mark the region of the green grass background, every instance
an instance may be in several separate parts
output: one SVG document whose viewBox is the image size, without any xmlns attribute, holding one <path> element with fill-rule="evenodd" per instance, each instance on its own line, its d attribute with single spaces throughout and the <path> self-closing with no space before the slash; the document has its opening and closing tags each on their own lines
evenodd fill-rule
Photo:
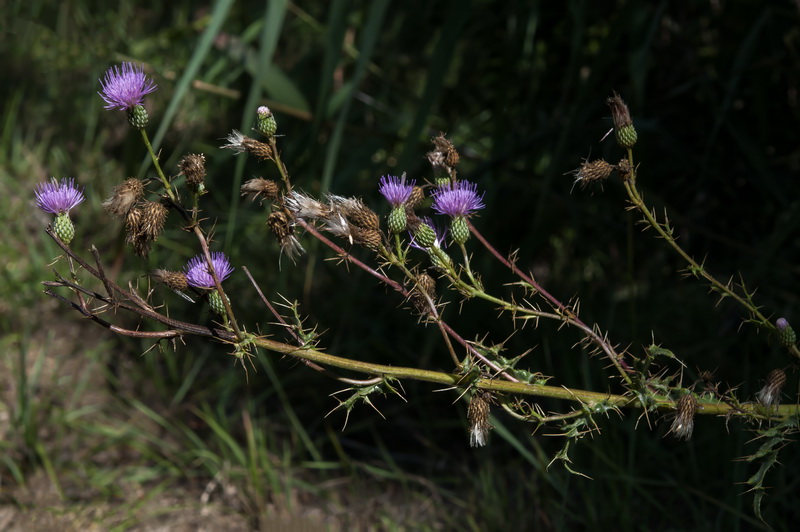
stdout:
<svg viewBox="0 0 800 532">
<path fill-rule="evenodd" d="M 754 518 L 744 482 L 756 467 L 738 459 L 758 449 L 747 426 L 699 417 L 691 442 L 667 438 L 665 420 L 651 429 L 633 411 L 604 421 L 601 432 L 571 448 L 572 466 L 594 480 L 570 475 L 559 464 L 547 465 L 563 443 L 498 414 L 489 447 L 469 449 L 464 406 L 453 392 L 434 393 L 430 384 L 403 383 L 408 400 L 375 400 L 386 420 L 365 406 L 352 411 L 347 428 L 330 395 L 342 387 L 294 362 L 261 352 L 247 378 L 222 346 L 198 342 L 155 348 L 87 324 L 40 292 L 57 249 L 42 232 L 49 218 L 35 209 L 32 189 L 50 176 L 77 178 L 88 198 L 75 213 L 77 250 L 96 245 L 118 283 L 140 280 L 149 268 L 178 269 L 197 252 L 195 244 L 173 223 L 145 262 L 126 250 L 119 223 L 109 221 L 99 204 L 124 177 L 153 175 L 140 140 L 119 112 L 102 110 L 98 80 L 109 66 L 128 59 L 145 65 L 160 89 L 148 98 L 150 133 L 168 172 L 186 152 L 206 153 L 209 175 L 203 213 L 215 224 L 215 247 L 250 269 L 271 300 L 296 299 L 328 351 L 381 363 L 450 369 L 437 331 L 418 325 L 396 296 L 369 277 L 325 260 L 331 254 L 303 238 L 309 253 L 293 266 L 266 232 L 264 210 L 238 196 L 239 185 L 253 176 L 277 177 L 274 168 L 219 150 L 231 128 L 250 129 L 256 105 L 268 104 L 278 120 L 282 154 L 297 187 L 309 192 L 360 196 L 382 214 L 387 210 L 375 188 L 380 175 L 405 173 L 419 180 L 432 177 L 424 159 L 431 137 L 444 130 L 463 154 L 460 176 L 477 182 L 488 206 L 474 222 L 502 253 L 519 249 L 519 264 L 563 300 L 579 296 L 583 321 L 597 323 L 634 352 L 655 339 L 685 361 L 684 384 L 706 369 L 751 400 L 769 370 L 789 363 L 775 343 L 745 324 L 740 308 L 716 301 L 698 281 L 680 278 L 681 261 L 648 232 L 641 233 L 618 182 L 580 191 L 568 173 L 588 157 L 615 161 L 623 155 L 611 139 L 600 141 L 611 125 L 605 97 L 618 90 L 630 106 L 640 139 L 635 149 L 644 196 L 659 213 L 667 208 L 683 246 L 722 279 L 741 274 L 768 315 L 795 320 L 798 289 L 800 10 L 794 2 L 463 2 L 161 2 L 9 1 L 0 39 L 0 211 L 5 235 L 0 241 L 0 319 L 3 367 L 0 401 L 0 505 L 20 518 L 65 519 L 75 528 L 148 529 L 178 514 L 201 520 L 210 506 L 227 527 L 270 529 L 295 518 L 328 529 L 505 530 L 611 527 L 623 530 L 744 530 L 767 527 Z M 526 362 L 562 385 L 603 391 L 610 388 L 602 362 L 573 347 L 579 335 L 547 324 L 517 332 L 489 306 L 471 302 L 458 314 L 459 300 L 451 297 L 447 317 L 464 337 L 506 341 L 509 356 L 534 348 Z M 762 514 L 775 529 L 789 529 L 798 516 L 798 452 L 791 444 L 770 476 Z M 280 335 L 240 271 L 226 284 L 243 323 Z M 489 289 L 505 294 L 510 277 L 473 244 L 475 265 Z M 202 321 L 201 310 L 161 291 L 172 316 Z M 785 401 L 797 401 L 797 373 L 790 372 Z M 567 405 L 543 400 L 544 410 L 566 410 Z M 138 322 L 119 315 L 120 323 L 136 328 Z"/>
</svg>

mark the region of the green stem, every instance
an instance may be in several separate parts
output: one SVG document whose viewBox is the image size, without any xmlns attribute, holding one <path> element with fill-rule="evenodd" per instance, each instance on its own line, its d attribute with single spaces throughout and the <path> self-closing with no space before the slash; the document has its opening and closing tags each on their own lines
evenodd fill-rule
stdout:
<svg viewBox="0 0 800 532">
<path fill-rule="evenodd" d="M 146 146 L 157 173 L 169 197 L 173 203 L 177 203 L 177 198 L 169 182 L 160 166 L 158 157 L 155 153 L 150 142 L 145 129 L 140 130 L 143 140 L 143 141 Z"/>
</svg>

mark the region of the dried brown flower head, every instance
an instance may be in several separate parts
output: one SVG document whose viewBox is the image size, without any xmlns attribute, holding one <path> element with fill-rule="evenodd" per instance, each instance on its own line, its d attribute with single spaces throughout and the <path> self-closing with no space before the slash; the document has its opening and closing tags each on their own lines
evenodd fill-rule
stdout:
<svg viewBox="0 0 800 532">
<path fill-rule="evenodd" d="M 431 310 L 429 300 L 435 301 L 436 297 L 436 281 L 427 273 L 423 272 L 417 276 L 416 283 L 410 294 L 410 300 L 419 314 L 424 315 L 429 314 Z"/>
<path fill-rule="evenodd" d="M 182 272 L 171 271 L 160 269 L 150 271 L 150 276 L 167 287 L 175 291 L 181 292 L 187 290 L 189 285 L 188 286 L 186 275 Z"/>
<path fill-rule="evenodd" d="M 268 226 L 277 239 L 281 247 L 282 252 L 284 253 L 293 261 L 300 255 L 305 252 L 305 250 L 294 235 L 294 228 L 291 215 L 287 210 L 280 210 L 270 214 L 267 221 Z"/>
<path fill-rule="evenodd" d="M 129 178 L 114 188 L 110 197 L 104 201 L 102 205 L 106 211 L 115 216 L 126 216 L 128 213 L 144 195 L 144 187 L 143 182 L 135 178 Z"/>
<path fill-rule="evenodd" d="M 453 175 L 460 160 L 459 154 L 450 140 L 445 137 L 444 133 L 440 133 L 439 135 L 431 139 L 435 149 L 427 154 L 428 159 L 435 172 L 445 172 L 449 177 Z"/>
<path fill-rule="evenodd" d="M 222 148 L 232 149 L 236 154 L 246 152 L 260 159 L 272 159 L 272 150 L 269 144 L 264 143 L 247 136 L 236 130 L 227 136 L 228 144 L 222 146 Z"/>
<path fill-rule="evenodd" d="M 575 183 L 580 183 L 583 188 L 590 183 L 605 180 L 610 176 L 615 167 L 604 160 L 600 159 L 593 161 L 586 161 L 577 169 L 573 173 L 575 177 Z"/>
<path fill-rule="evenodd" d="M 264 199 L 274 200 L 278 197 L 279 187 L 275 181 L 262 178 L 254 178 L 243 184 L 240 190 L 242 196 L 249 194 L 253 194 L 253 200 L 260 195 L 264 195 Z"/>
<path fill-rule="evenodd" d="M 380 228 L 380 220 L 377 214 L 368 207 L 360 200 L 357 200 L 343 209 L 345 215 L 350 222 L 360 228 L 373 231 L 378 231 Z"/>
<path fill-rule="evenodd" d="M 425 195 L 423 187 L 419 186 L 414 186 L 410 196 L 406 202 L 404 206 L 408 209 L 413 209 L 420 205 L 425 199 Z"/>
<path fill-rule="evenodd" d="M 490 410 L 491 394 L 487 392 L 479 392 L 474 395 L 470 401 L 467 412 L 470 436 L 470 446 L 475 447 L 484 446 L 487 442 L 488 434 L 492 427 L 489 420 Z"/>
<path fill-rule="evenodd" d="M 379 230 L 363 228 L 355 225 L 351 225 L 350 230 L 354 243 L 361 245 L 376 252 L 380 247 L 383 240 L 383 235 Z"/>
<path fill-rule="evenodd" d="M 780 403 L 782 389 L 786 383 L 787 378 L 785 372 L 781 369 L 773 369 L 767 376 L 765 384 L 757 394 L 758 402 L 769 408 Z"/>
<path fill-rule="evenodd" d="M 178 165 L 183 175 L 185 175 L 187 185 L 196 189 L 203 184 L 206 175 L 205 164 L 205 156 L 202 154 L 189 154 L 182 158 Z"/>
<path fill-rule="evenodd" d="M 163 230 L 168 213 L 168 208 L 160 202 L 145 201 L 142 207 L 142 217 L 139 226 L 139 232 L 150 240 L 155 241 Z"/>
<path fill-rule="evenodd" d="M 676 438 L 681 439 L 689 440 L 692 436 L 694 425 L 694 419 L 697 408 L 697 402 L 694 396 L 690 394 L 686 394 L 677 401 L 675 417 L 671 426 L 670 431 Z"/>
</svg>

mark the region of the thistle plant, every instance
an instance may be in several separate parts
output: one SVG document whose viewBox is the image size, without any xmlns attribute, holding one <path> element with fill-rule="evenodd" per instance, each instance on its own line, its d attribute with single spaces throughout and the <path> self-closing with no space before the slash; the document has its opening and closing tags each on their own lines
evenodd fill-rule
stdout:
<svg viewBox="0 0 800 532">
<path fill-rule="evenodd" d="M 563 448 L 552 458 L 573 472 L 568 450 L 587 435 L 599 434 L 599 419 L 632 412 L 646 418 L 649 426 L 672 420 L 665 432 L 686 441 L 703 428 L 700 416 L 716 415 L 743 422 L 766 440 L 764 451 L 754 454 L 753 460 L 777 456 L 777 448 L 797 431 L 800 412 L 796 404 L 783 404 L 785 385 L 792 380 L 800 354 L 792 328 L 783 317 L 773 323 L 754 302 L 754 293 L 742 283 L 720 282 L 679 246 L 666 213 L 660 218 L 645 202 L 636 184 L 640 167 L 632 153 L 639 137 L 627 106 L 617 93 L 607 100 L 614 123 L 614 137 L 626 154 L 616 165 L 600 160 L 586 162 L 574 172 L 575 182 L 586 185 L 618 175 L 632 209 L 686 262 L 688 275 L 704 280 L 715 293 L 737 302 L 748 312 L 748 323 L 774 334 L 789 356 L 783 365 L 767 375 L 757 397 L 740 397 L 735 389 L 724 389 L 708 374 L 695 384 L 683 384 L 681 356 L 654 342 L 643 349 L 620 348 L 624 339 L 611 339 L 600 324 L 584 322 L 577 297 L 565 302 L 550 293 L 533 275 L 518 268 L 516 256 L 503 256 L 480 232 L 485 199 L 480 183 L 459 179 L 457 169 L 461 156 L 444 134 L 433 137 L 429 176 L 375 176 L 374 197 L 360 198 L 331 193 L 318 198 L 302 192 L 302 178 L 296 187 L 281 157 L 277 118 L 264 105 L 255 110 L 257 124 L 252 137 L 234 129 L 220 148 L 254 158 L 280 175 L 279 181 L 257 177 L 242 185 L 241 194 L 260 199 L 250 207 L 263 210 L 265 239 L 270 233 L 293 264 L 302 262 L 306 240 L 316 239 L 347 267 L 361 270 L 396 293 L 393 307 L 401 303 L 425 325 L 433 325 L 441 337 L 439 366 L 448 365 L 447 371 L 415 366 L 404 367 L 361 359 L 352 353 L 331 353 L 324 349 L 325 337 L 307 326 L 296 302 L 272 303 L 244 264 L 241 268 L 264 303 L 265 322 L 278 322 L 286 333 L 282 338 L 251 333 L 260 325 L 237 321 L 237 299 L 226 294 L 221 283 L 236 270 L 223 251 L 211 251 L 210 227 L 202 215 L 203 197 L 216 176 L 206 174 L 204 154 L 185 154 L 177 172 L 185 176 L 185 193 L 167 177 L 147 138 L 143 98 L 157 88 L 140 67 L 127 63 L 109 70 L 100 84 L 107 109 L 124 109 L 133 128 L 139 131 L 159 179 L 123 179 L 103 205 L 110 215 L 124 219 L 127 239 L 136 255 L 147 256 L 167 223 L 174 223 L 190 235 L 197 252 L 178 273 L 156 268 L 149 276 L 194 302 L 187 293 L 206 299 L 221 322 L 195 323 L 171 319 L 163 309 L 157 292 L 119 286 L 106 276 L 101 254 L 92 247 L 92 264 L 72 248 L 63 222 L 47 230 L 68 257 L 72 276 L 44 282 L 49 294 L 113 333 L 161 341 L 192 336 L 226 345 L 231 354 L 243 359 L 257 349 L 290 357 L 346 386 L 333 410 L 344 410 L 346 418 L 359 403 L 375 406 L 370 397 L 377 395 L 403 396 L 402 380 L 430 382 L 452 391 L 455 400 L 464 398 L 468 445 L 481 446 L 491 443 L 492 413 L 502 411 L 535 431 L 544 429 L 563 437 Z M 535 345 L 538 326 L 544 319 L 581 334 L 577 351 L 583 356 L 601 356 L 607 364 L 601 389 L 585 390 L 564 386 L 556 375 L 545 375 L 525 353 L 506 353 L 503 342 L 478 335 L 470 340 L 448 322 L 456 310 L 444 305 L 444 293 L 455 294 L 464 306 L 486 301 Z M 54 183 L 36 189 L 37 202 L 44 210 L 63 217 L 84 198 L 71 182 Z M 508 270 L 502 291 L 487 291 L 471 257 L 480 253 L 493 258 Z M 129 330 L 113 323 L 106 313 L 110 308 L 131 313 L 151 323 L 153 331 Z M 757 494 L 755 510 L 758 514 L 766 473 L 774 460 L 747 481 Z M 389 205 L 389 215 L 383 220 L 371 206 L 380 194 Z M 99 290 L 76 280 L 75 265 L 97 280 Z M 547 413 L 536 401 L 547 397 L 558 401 L 562 410 Z M 366 248 L 369 259 L 359 258 L 353 249 Z M 337 369 L 361 374 L 362 378 L 344 377 Z M 73 296 L 67 298 L 55 289 L 64 289 Z"/>
</svg>

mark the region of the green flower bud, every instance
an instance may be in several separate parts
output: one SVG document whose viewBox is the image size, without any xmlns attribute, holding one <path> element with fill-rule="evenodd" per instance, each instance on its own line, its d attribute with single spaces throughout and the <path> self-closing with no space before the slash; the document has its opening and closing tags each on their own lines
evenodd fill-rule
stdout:
<svg viewBox="0 0 800 532">
<path fill-rule="evenodd" d="M 141 105 L 135 105 L 126 111 L 129 124 L 136 130 L 142 130 L 147 126 L 149 118 L 146 109 Z"/>
<path fill-rule="evenodd" d="M 268 137 L 273 137 L 277 130 L 277 123 L 271 111 L 265 106 L 260 106 L 257 110 L 256 130 Z"/>
<path fill-rule="evenodd" d="M 419 224 L 414 234 L 414 241 L 420 246 L 427 249 L 435 245 L 437 236 L 435 230 L 426 223 L 423 222 Z"/>
<path fill-rule="evenodd" d="M 789 348 L 793 346 L 797 342 L 797 337 L 795 332 L 791 326 L 785 318 L 779 318 L 776 322 L 779 340 L 782 346 Z"/>
<path fill-rule="evenodd" d="M 465 243 L 470 236 L 470 232 L 466 220 L 463 216 L 458 216 L 452 220 L 451 227 L 451 234 L 454 242 L 461 244 Z"/>
<path fill-rule="evenodd" d="M 222 316 L 226 314 L 225 306 L 221 296 L 218 291 L 215 289 L 208 294 L 208 300 L 210 308 L 217 314 Z M 230 300 L 228 297 L 228 301 L 230 304 Z"/>
<path fill-rule="evenodd" d="M 406 229 L 407 223 L 407 219 L 405 209 L 403 206 L 392 208 L 388 218 L 388 224 L 389 230 L 393 233 L 399 233 Z"/>
<path fill-rule="evenodd" d="M 69 216 L 66 212 L 58 214 L 54 222 L 53 227 L 54 233 L 58 236 L 60 240 L 66 244 L 69 244 L 73 238 L 75 234 L 74 226 Z"/>
</svg>

